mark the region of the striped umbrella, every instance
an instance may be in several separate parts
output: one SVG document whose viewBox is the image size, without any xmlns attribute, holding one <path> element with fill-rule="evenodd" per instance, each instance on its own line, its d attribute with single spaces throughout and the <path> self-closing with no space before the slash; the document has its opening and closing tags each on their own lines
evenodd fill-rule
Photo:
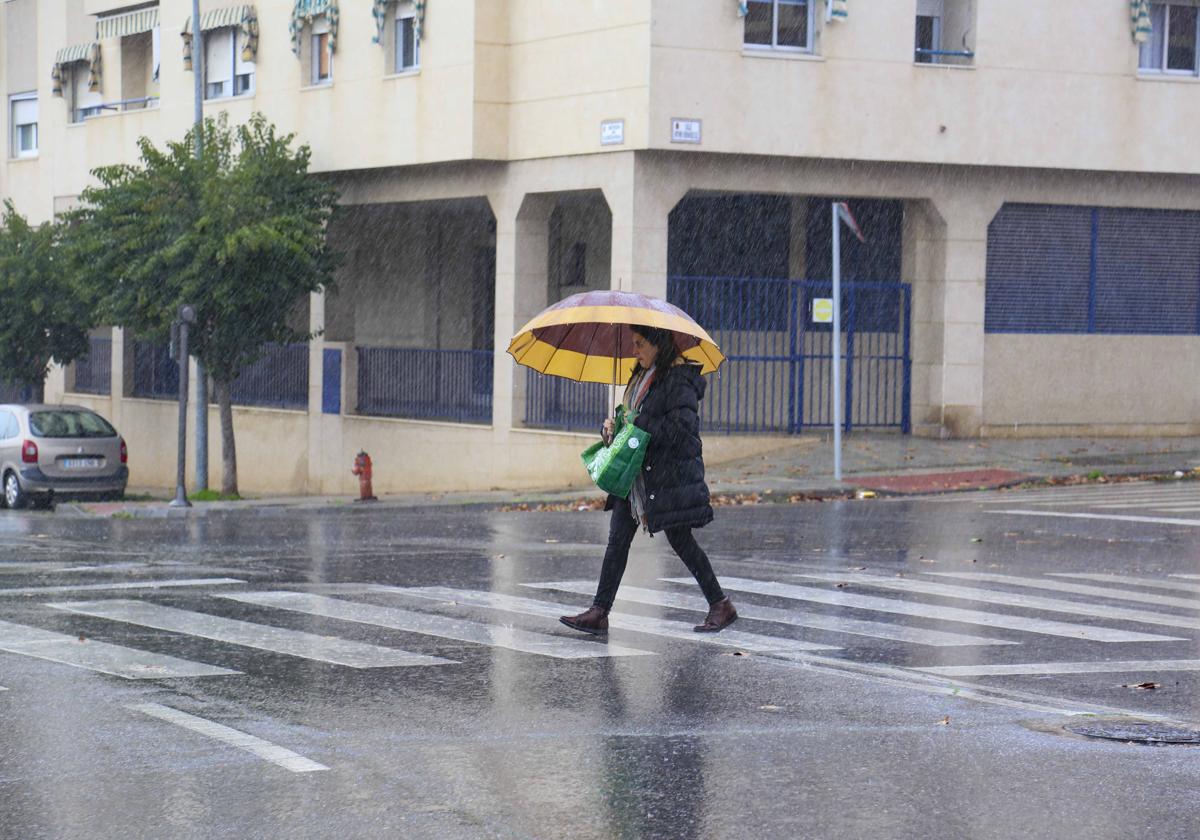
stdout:
<svg viewBox="0 0 1200 840">
<path fill-rule="evenodd" d="M 673 331 L 676 345 L 682 356 L 701 365 L 701 373 L 715 372 L 725 360 L 725 356 L 704 329 L 682 310 L 664 300 L 630 292 L 603 290 L 575 294 L 545 309 L 526 324 L 511 341 L 508 350 L 518 363 L 542 373 L 579 381 L 618 385 L 627 382 L 635 363 L 631 325 L 654 327 Z"/>
</svg>

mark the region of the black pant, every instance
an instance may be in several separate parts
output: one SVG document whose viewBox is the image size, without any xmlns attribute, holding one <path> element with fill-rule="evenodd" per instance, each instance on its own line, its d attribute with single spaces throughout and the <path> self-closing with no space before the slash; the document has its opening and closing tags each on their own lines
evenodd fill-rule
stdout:
<svg viewBox="0 0 1200 840">
<path fill-rule="evenodd" d="M 639 526 L 632 516 L 629 501 L 617 499 L 611 515 L 609 537 L 597 591 L 593 604 L 607 610 L 611 608 L 626 567 L 630 546 Z M 679 526 L 665 529 L 668 542 L 699 584 L 710 605 L 725 597 L 707 557 L 696 541 L 689 526 Z"/>
</svg>

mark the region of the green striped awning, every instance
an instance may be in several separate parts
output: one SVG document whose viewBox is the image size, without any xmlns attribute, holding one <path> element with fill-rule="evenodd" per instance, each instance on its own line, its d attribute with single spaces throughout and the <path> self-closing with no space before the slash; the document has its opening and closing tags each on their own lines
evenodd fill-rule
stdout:
<svg viewBox="0 0 1200 840">
<path fill-rule="evenodd" d="M 97 23 L 97 39 L 120 37 L 151 31 L 159 25 L 159 7 L 154 7 L 126 13 L 98 18 Z"/>
<path fill-rule="evenodd" d="M 94 42 L 79 44 L 61 49 L 56 53 L 54 63 L 58 65 L 63 65 L 81 61 L 88 61 L 91 56 L 93 47 L 98 45 Z"/>
<path fill-rule="evenodd" d="M 209 11 L 201 14 L 201 31 L 207 31 L 220 28 L 238 26 L 251 17 L 256 17 L 253 3 L 237 5 Z M 182 34 L 187 35 L 191 33 L 191 19 L 189 15 L 182 29 Z"/>
</svg>

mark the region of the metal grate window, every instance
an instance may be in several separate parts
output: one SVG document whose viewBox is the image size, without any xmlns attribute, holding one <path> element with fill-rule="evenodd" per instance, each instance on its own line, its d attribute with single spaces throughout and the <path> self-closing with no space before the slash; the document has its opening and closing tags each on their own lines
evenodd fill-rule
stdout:
<svg viewBox="0 0 1200 840">
<path fill-rule="evenodd" d="M 985 300 L 985 332 L 1022 333 L 1200 334 L 1200 212 L 1144 209 L 1005 204 L 989 227 Z"/>
</svg>

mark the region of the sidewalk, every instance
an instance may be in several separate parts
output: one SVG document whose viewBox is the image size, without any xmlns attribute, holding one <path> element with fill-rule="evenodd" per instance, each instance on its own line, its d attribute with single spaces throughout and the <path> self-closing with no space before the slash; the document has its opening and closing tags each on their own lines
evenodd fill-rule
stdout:
<svg viewBox="0 0 1200 840">
<path fill-rule="evenodd" d="M 780 448 L 769 454 L 708 467 L 708 479 L 716 504 L 736 504 L 848 497 L 867 489 L 880 495 L 937 493 L 991 488 L 1031 482 L 1080 481 L 1122 476 L 1187 474 L 1200 466 L 1200 438 L 1092 438 L 937 440 L 882 434 L 854 433 L 843 441 L 843 482 L 834 481 L 831 436 L 809 436 L 780 440 Z M 312 510 L 474 506 L 590 508 L 603 502 L 595 487 L 537 491 L 498 491 L 467 493 L 385 495 L 376 503 L 357 504 L 350 496 L 311 496 L 250 498 L 235 502 L 196 503 L 192 508 L 171 508 L 168 498 L 140 501 L 94 503 L 62 502 L 57 509 L 64 514 L 125 518 L 194 516 L 223 511 L 286 508 Z"/>
</svg>

